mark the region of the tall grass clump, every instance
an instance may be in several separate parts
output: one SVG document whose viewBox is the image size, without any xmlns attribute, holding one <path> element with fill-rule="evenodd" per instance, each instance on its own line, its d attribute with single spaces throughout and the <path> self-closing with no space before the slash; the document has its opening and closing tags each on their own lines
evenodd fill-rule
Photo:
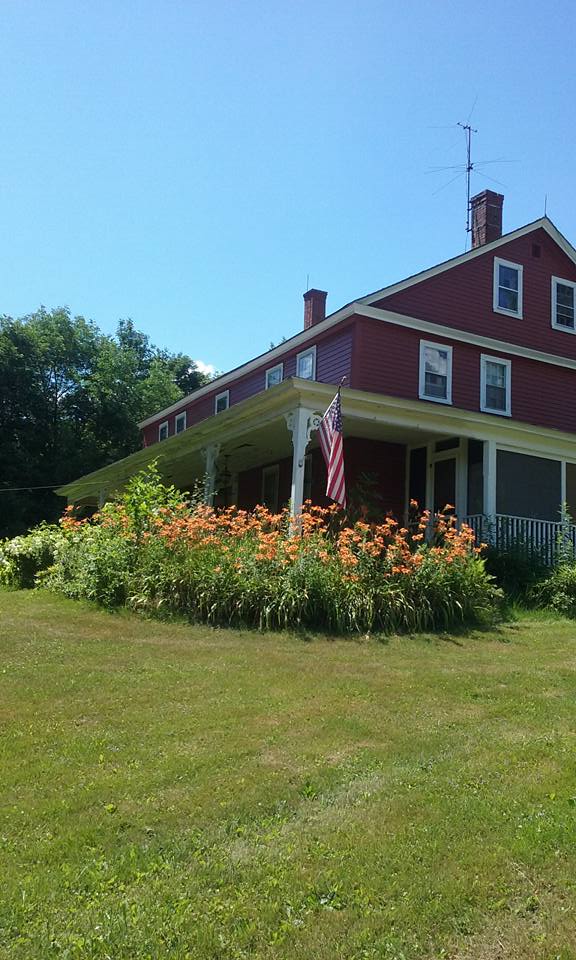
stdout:
<svg viewBox="0 0 576 960">
<path fill-rule="evenodd" d="M 438 517 L 433 542 L 426 541 L 430 518 L 426 513 L 408 530 L 389 517 L 383 523 L 347 522 L 345 514 L 335 506 L 326 509 L 307 505 L 295 527 L 286 510 L 274 515 L 262 506 L 250 512 L 232 508 L 218 510 L 188 501 L 176 489 L 164 487 L 154 466 L 131 480 L 121 498 L 108 504 L 91 520 L 78 521 L 69 507 L 59 528 L 64 544 L 35 582 L 72 597 L 90 599 L 107 606 L 123 605 L 158 616 L 183 615 L 191 621 L 267 628 L 306 627 L 338 632 L 411 632 L 493 621 L 498 611 L 500 595 L 486 572 L 469 528 L 456 529 L 452 517 Z"/>
</svg>

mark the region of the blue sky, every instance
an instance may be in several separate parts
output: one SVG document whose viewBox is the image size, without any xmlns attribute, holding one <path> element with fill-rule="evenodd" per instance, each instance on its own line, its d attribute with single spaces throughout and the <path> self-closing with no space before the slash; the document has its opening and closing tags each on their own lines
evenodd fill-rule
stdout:
<svg viewBox="0 0 576 960">
<path fill-rule="evenodd" d="M 112 333 L 119 317 L 129 317 L 156 342 L 227 370 L 301 328 L 305 283 L 328 290 L 328 310 L 463 251 L 465 240 L 465 178 L 446 187 L 452 173 L 430 173 L 428 168 L 464 162 L 464 137 L 455 124 L 473 114 L 475 159 L 507 159 L 484 168 L 500 185 L 475 175 L 473 191 L 489 187 L 505 193 L 504 226 L 509 231 L 542 215 L 546 193 L 549 216 L 576 243 L 576 181 L 574 111 L 576 76 L 573 61 L 574 6 L 565 0 L 549 5 L 527 0 L 466 6 L 460 2 L 401 2 L 298 0 L 287 2 L 163 0 L 0 0 L 0 224 L 0 311 L 17 317 L 44 306 L 67 305 Z"/>
</svg>

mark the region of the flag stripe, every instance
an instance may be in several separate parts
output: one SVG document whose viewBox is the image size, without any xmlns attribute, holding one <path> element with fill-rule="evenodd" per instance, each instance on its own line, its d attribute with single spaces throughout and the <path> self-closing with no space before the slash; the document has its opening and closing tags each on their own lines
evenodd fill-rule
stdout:
<svg viewBox="0 0 576 960">
<path fill-rule="evenodd" d="M 345 477 L 340 393 L 339 390 L 325 413 L 319 428 L 320 445 L 327 468 L 328 476 L 326 492 L 327 496 L 339 503 L 345 508 L 346 502 Z"/>
</svg>

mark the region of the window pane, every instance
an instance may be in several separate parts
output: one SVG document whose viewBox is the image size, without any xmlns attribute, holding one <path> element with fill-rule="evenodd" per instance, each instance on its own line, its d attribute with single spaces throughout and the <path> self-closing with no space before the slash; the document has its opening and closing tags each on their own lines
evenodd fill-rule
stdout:
<svg viewBox="0 0 576 960">
<path fill-rule="evenodd" d="M 574 288 L 558 282 L 556 286 L 556 322 L 567 327 L 574 328 Z"/>
<path fill-rule="evenodd" d="M 500 265 L 499 270 L 499 285 L 509 290 L 518 291 L 518 270 L 504 265 Z"/>
<path fill-rule="evenodd" d="M 501 308 L 514 312 L 518 312 L 518 296 L 517 292 L 499 287 L 498 303 Z"/>
<path fill-rule="evenodd" d="M 311 352 L 300 357 L 298 361 L 298 377 L 305 379 L 312 379 L 313 373 L 313 357 Z"/>
<path fill-rule="evenodd" d="M 447 351 L 435 348 L 425 347 L 425 369 L 426 373 L 431 373 L 438 374 L 445 377 L 448 371 L 448 356 Z"/>
<path fill-rule="evenodd" d="M 425 373 L 425 393 L 427 396 L 444 399 L 447 399 L 447 377 L 435 374 Z"/>
<path fill-rule="evenodd" d="M 517 269 L 502 265 L 499 265 L 498 306 L 512 312 L 518 312 L 519 271 Z"/>
<path fill-rule="evenodd" d="M 282 377 L 282 373 L 280 368 L 276 368 L 278 369 L 273 369 L 267 372 L 267 383 L 268 387 L 273 386 L 281 382 Z"/>
<path fill-rule="evenodd" d="M 216 411 L 221 412 L 227 409 L 228 405 L 228 395 L 223 396 L 218 398 L 216 402 Z"/>
<path fill-rule="evenodd" d="M 486 407 L 490 409 L 505 411 L 506 409 L 506 390 L 503 388 L 487 384 L 486 389 Z"/>
<path fill-rule="evenodd" d="M 506 377 L 507 367 L 503 364 L 490 361 L 486 361 L 486 383 L 493 386 L 506 388 Z"/>
</svg>

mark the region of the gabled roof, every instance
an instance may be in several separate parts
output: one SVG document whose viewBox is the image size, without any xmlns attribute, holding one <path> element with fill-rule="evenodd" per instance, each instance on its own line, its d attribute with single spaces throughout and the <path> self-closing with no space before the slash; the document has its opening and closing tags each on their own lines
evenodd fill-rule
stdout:
<svg viewBox="0 0 576 960">
<path fill-rule="evenodd" d="M 489 253 L 508 243 L 539 229 L 543 229 L 558 245 L 569 258 L 576 264 L 576 250 L 560 232 L 549 218 L 546 216 L 502 236 L 498 239 L 474 248 L 467 252 L 372 293 L 355 301 L 356 303 L 369 305 L 382 299 L 474 259 L 479 256 Z"/>
<path fill-rule="evenodd" d="M 359 307 L 364 305 L 368 306 L 391 295 L 495 250 L 504 245 L 542 228 L 571 260 L 576 266 L 576 250 L 556 227 L 549 218 L 545 216 L 497 239 L 365 296 L 349 302 L 319 323 L 306 330 L 300 331 L 277 346 L 229 371 L 168 407 L 156 412 L 139 423 L 140 428 L 156 422 L 163 416 L 168 416 L 182 409 L 187 405 L 219 389 L 266 364 L 271 364 L 291 349 L 303 347 L 331 328 L 359 311 Z"/>
</svg>

